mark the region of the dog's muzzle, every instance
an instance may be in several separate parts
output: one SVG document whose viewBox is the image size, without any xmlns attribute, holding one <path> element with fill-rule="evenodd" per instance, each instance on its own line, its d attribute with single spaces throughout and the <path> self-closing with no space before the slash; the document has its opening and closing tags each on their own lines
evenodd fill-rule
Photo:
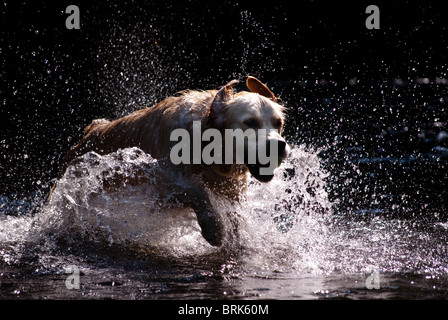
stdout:
<svg viewBox="0 0 448 320">
<path fill-rule="evenodd" d="M 281 162 L 288 157 L 290 152 L 290 148 L 284 139 L 271 139 L 266 141 L 265 148 L 265 157 L 259 154 L 257 149 L 257 155 L 256 162 L 251 164 L 250 163 L 246 164 L 251 174 L 258 180 L 262 182 L 267 182 L 271 181 L 274 175 L 274 169 L 280 166 Z"/>
</svg>

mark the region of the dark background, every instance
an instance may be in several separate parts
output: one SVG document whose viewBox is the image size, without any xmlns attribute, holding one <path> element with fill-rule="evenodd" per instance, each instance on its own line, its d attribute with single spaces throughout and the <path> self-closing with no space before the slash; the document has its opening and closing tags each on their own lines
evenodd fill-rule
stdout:
<svg viewBox="0 0 448 320">
<path fill-rule="evenodd" d="M 243 79 L 248 73 L 257 76 L 277 93 L 289 109 L 286 136 L 292 141 L 323 149 L 321 156 L 330 169 L 332 195 L 353 207 L 370 201 L 381 192 L 416 199 L 420 210 L 429 206 L 433 212 L 446 213 L 446 138 L 447 108 L 448 14 L 442 2 L 422 1 L 367 2 L 286 1 L 236 3 L 232 1 L 105 1 L 98 3 L 92 1 L 28 2 L 6 1 L 1 4 L 0 150 L 0 194 L 21 197 L 30 192 L 47 192 L 57 174 L 59 162 L 64 153 L 80 139 L 83 128 L 95 118 L 116 118 L 146 105 L 151 105 L 180 90 L 217 88 L 234 78 Z M 80 9 L 81 30 L 67 30 L 65 7 L 75 3 Z M 380 7 L 380 30 L 368 30 L 365 26 L 366 8 L 370 3 Z M 385 163 L 369 162 L 365 164 L 360 159 L 378 159 L 412 159 L 411 164 L 398 161 Z"/>
</svg>

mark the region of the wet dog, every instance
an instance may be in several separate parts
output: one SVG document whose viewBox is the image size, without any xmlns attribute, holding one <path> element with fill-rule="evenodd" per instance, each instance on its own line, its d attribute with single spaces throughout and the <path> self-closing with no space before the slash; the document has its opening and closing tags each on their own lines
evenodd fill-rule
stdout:
<svg viewBox="0 0 448 320">
<path fill-rule="evenodd" d="M 176 201 L 194 210 L 204 238 L 213 246 L 221 246 L 224 235 L 224 228 L 222 220 L 211 203 L 206 189 L 213 193 L 223 195 L 231 199 L 239 200 L 246 190 L 249 173 L 262 182 L 270 181 L 273 176 L 272 170 L 260 171 L 268 166 L 256 156 L 249 162 L 248 157 L 251 150 L 257 152 L 259 148 L 274 150 L 276 167 L 289 153 L 290 148 L 281 135 L 285 121 L 284 109 L 278 102 L 276 96 L 262 83 L 256 78 L 249 76 L 245 82 L 250 91 L 234 92 L 233 87 L 238 81 L 234 79 L 219 90 L 195 91 L 184 91 L 177 96 L 169 97 L 152 107 L 139 110 L 114 121 L 99 119 L 93 121 L 85 130 L 84 136 L 79 143 L 68 152 L 63 159 L 60 174 L 64 173 L 69 164 L 82 155 L 91 151 L 104 155 L 127 147 L 137 147 L 169 167 L 171 171 L 182 177 L 183 183 L 175 183 L 163 176 L 159 177 L 158 188 L 167 190 Z M 211 129 L 222 133 L 223 139 L 212 152 L 214 156 L 219 153 L 228 161 L 217 161 L 213 163 L 206 163 L 202 160 L 173 164 L 173 150 L 180 142 L 172 137 L 174 130 L 184 129 L 193 137 L 195 128 L 200 128 L 201 132 Z M 229 149 L 226 139 L 235 139 L 235 135 L 230 138 L 225 134 L 226 130 L 241 132 L 251 132 L 240 144 L 234 143 Z M 188 146 L 183 151 L 194 157 L 195 153 L 204 151 L 208 143 L 202 140 L 200 147 Z M 144 182 L 144 178 L 125 182 L 135 184 Z M 248 159 L 239 160 L 236 155 L 239 151 Z"/>
</svg>

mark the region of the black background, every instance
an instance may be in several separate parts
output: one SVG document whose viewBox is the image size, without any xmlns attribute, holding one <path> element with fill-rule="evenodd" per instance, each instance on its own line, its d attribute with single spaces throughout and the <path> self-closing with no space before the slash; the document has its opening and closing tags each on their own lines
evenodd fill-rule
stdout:
<svg viewBox="0 0 448 320">
<path fill-rule="evenodd" d="M 80 139 L 83 128 L 95 118 L 116 118 L 146 105 L 151 105 L 180 90 L 217 88 L 234 78 L 243 79 L 248 73 L 256 76 L 278 93 L 289 110 L 288 126 L 285 133 L 290 140 L 311 146 L 328 148 L 325 156 L 344 159 L 348 154 L 335 151 L 361 146 L 363 155 L 369 157 L 415 155 L 430 152 L 435 145 L 437 130 L 446 130 L 447 99 L 448 15 L 443 2 L 421 1 L 366 2 L 310 1 L 235 2 L 231 1 L 104 1 L 100 3 L 92 1 L 28 2 L 6 1 L 1 4 L 0 153 L 0 194 L 23 193 L 35 190 L 47 191 L 56 175 L 59 161 L 65 152 Z M 445 163 L 437 162 L 427 169 L 438 179 L 429 181 L 438 190 L 437 197 L 446 195 L 446 176 Z M 75 3 L 80 9 L 81 30 L 67 30 L 65 7 Z M 380 30 L 368 30 L 365 26 L 366 8 L 371 3 L 380 8 Z M 420 172 L 414 180 L 428 173 Z"/>
</svg>

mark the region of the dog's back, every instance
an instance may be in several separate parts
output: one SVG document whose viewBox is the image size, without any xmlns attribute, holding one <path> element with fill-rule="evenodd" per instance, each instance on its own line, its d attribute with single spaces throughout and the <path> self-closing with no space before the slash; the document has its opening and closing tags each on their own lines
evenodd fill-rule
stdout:
<svg viewBox="0 0 448 320">
<path fill-rule="evenodd" d="M 103 155 L 113 152 L 121 148 L 138 147 L 156 159 L 161 159 L 169 156 L 169 151 L 173 143 L 170 139 L 170 133 L 177 128 L 183 128 L 191 132 L 193 121 L 200 121 L 204 123 L 210 111 L 210 107 L 217 90 L 207 91 L 184 91 L 179 96 L 169 97 L 152 107 L 139 110 L 119 119 L 112 121 L 104 119 L 97 119 L 85 128 L 84 135 L 80 142 L 65 155 L 62 162 L 61 175 L 65 170 L 72 160 L 88 152 L 93 151 Z"/>
</svg>

